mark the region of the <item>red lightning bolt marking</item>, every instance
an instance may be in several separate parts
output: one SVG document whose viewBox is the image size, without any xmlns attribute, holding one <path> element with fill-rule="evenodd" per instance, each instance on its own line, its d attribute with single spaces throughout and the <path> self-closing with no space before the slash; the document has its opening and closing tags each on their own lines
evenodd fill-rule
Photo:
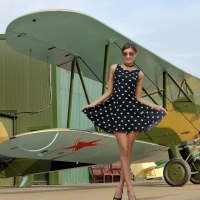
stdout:
<svg viewBox="0 0 200 200">
<path fill-rule="evenodd" d="M 73 149 L 72 153 L 86 147 L 96 146 L 100 146 L 101 144 L 96 143 L 103 140 L 100 139 L 98 140 L 96 140 L 88 142 L 76 141 L 75 145 L 73 146 L 71 146 L 66 148 L 60 149 L 62 150 Z"/>
</svg>

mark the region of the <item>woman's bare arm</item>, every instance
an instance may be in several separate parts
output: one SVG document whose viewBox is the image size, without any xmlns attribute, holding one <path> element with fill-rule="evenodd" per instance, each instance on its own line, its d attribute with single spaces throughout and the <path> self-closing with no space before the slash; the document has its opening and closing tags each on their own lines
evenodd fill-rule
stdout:
<svg viewBox="0 0 200 200">
<path fill-rule="evenodd" d="M 100 97 L 92 103 L 84 107 L 81 111 L 82 111 L 87 108 L 92 107 L 93 107 L 98 104 L 106 100 L 113 92 L 113 80 L 114 72 L 117 66 L 115 63 L 114 66 L 113 64 L 110 68 L 110 71 L 108 85 L 108 90 Z"/>
<path fill-rule="evenodd" d="M 136 93 L 135 93 L 137 100 L 147 105 L 148 106 L 152 107 L 158 110 L 163 111 L 166 113 L 168 112 L 162 107 L 147 101 L 146 100 L 142 98 L 142 88 L 144 77 L 144 73 L 141 71 L 140 70 L 138 77 L 139 75 L 138 79 L 138 83 L 136 89 Z"/>
</svg>

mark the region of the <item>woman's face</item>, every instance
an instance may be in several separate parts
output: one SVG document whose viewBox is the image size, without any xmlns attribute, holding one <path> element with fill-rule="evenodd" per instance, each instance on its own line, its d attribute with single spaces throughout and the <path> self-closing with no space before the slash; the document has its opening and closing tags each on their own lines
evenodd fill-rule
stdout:
<svg viewBox="0 0 200 200">
<path fill-rule="evenodd" d="M 134 61 L 137 55 L 137 53 L 131 48 L 127 48 L 129 49 L 125 49 L 122 53 L 122 54 L 124 61 L 126 64 L 131 64 L 129 65 L 133 64 Z"/>
</svg>

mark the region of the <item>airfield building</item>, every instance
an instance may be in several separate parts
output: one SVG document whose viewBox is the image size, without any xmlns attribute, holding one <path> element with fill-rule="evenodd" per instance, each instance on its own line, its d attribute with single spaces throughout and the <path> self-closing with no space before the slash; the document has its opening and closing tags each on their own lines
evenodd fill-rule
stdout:
<svg viewBox="0 0 200 200">
<path fill-rule="evenodd" d="M 10 48 L 7 43 L 3 33 L 0 37 L 0 120 L 4 125 L 10 137 L 11 137 L 17 134 L 38 130 L 54 128 L 66 128 L 67 124 L 68 102 L 70 78 L 70 71 L 52 66 L 48 63 L 43 62 L 35 59 L 30 56 L 26 56 L 19 53 Z M 89 168 L 80 168 L 78 169 L 64 170 L 62 171 L 43 174 L 29 175 L 26 185 L 39 184 L 64 184 L 85 183 L 89 182 Z M 86 119 L 85 115 L 80 112 L 81 108 L 87 104 L 85 97 L 78 75 L 75 74 L 75 81 L 73 95 L 73 103 L 71 125 L 71 129 L 85 129 L 92 127 L 92 123 Z M 90 99 L 93 100 L 100 96 L 101 88 L 101 84 L 86 78 L 85 81 L 86 85 L 90 92 Z M 15 178 L 0 178 L 0 186 L 8 186 L 19 185 L 22 179 L 20 176 Z"/>
</svg>

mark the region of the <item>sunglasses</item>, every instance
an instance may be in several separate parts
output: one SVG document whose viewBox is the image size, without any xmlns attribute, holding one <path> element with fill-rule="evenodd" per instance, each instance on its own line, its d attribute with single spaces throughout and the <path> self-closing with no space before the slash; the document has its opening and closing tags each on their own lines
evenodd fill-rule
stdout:
<svg viewBox="0 0 200 200">
<path fill-rule="evenodd" d="M 131 57 L 133 57 L 135 54 L 135 52 L 124 52 L 122 53 L 123 57 L 127 57 L 129 55 Z"/>
</svg>

